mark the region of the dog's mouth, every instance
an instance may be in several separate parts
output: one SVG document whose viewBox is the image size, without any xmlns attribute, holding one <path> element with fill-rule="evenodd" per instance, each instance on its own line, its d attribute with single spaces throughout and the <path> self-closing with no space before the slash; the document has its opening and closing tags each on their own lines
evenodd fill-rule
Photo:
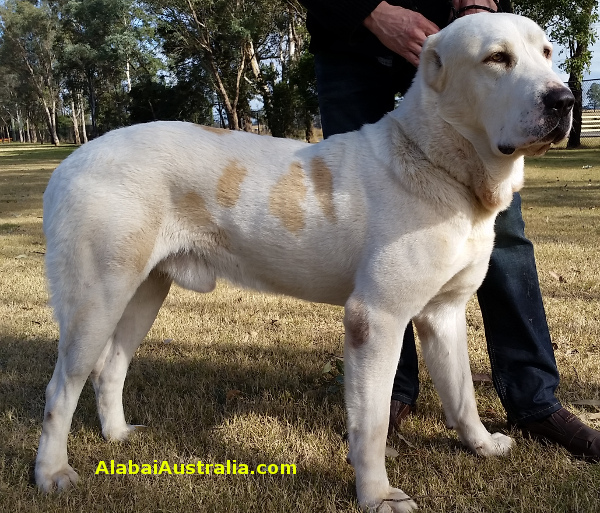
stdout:
<svg viewBox="0 0 600 513">
<path fill-rule="evenodd" d="M 570 131 L 572 118 L 570 114 L 558 118 L 554 123 L 549 123 L 552 118 L 546 118 L 545 126 L 543 130 L 539 130 L 538 133 L 532 134 L 524 144 L 517 145 L 507 144 L 500 144 L 496 147 L 500 153 L 504 155 L 510 156 L 517 152 L 518 150 L 526 155 L 535 156 L 545 153 L 552 145 L 560 142 L 566 138 Z"/>
</svg>

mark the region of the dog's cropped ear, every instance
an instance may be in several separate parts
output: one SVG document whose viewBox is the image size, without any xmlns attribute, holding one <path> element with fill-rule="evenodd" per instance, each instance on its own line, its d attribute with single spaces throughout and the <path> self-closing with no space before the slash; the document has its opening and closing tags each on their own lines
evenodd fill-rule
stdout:
<svg viewBox="0 0 600 513">
<path fill-rule="evenodd" d="M 435 91 L 439 93 L 444 89 L 446 74 L 444 65 L 440 56 L 436 49 L 437 45 L 437 39 L 436 35 L 428 37 L 421 53 L 419 66 L 421 70 L 425 83 Z"/>
</svg>

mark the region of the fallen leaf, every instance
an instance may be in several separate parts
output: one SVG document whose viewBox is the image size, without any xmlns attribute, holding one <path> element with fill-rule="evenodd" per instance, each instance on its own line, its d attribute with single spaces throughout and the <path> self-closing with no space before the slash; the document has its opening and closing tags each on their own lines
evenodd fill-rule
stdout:
<svg viewBox="0 0 600 513">
<path fill-rule="evenodd" d="M 399 455 L 398 451 L 391 447 L 386 445 L 385 452 L 385 456 L 389 458 L 397 458 Z"/>
<path fill-rule="evenodd" d="M 562 276 L 552 271 L 549 271 L 550 276 L 561 283 L 566 283 L 566 279 Z"/>
<path fill-rule="evenodd" d="M 397 437 L 399 438 L 407 445 L 411 448 L 412 448 L 416 447 L 410 442 L 402 435 L 400 433 L 396 433 Z"/>
<path fill-rule="evenodd" d="M 486 373 L 476 373 L 472 374 L 472 379 L 474 383 L 491 383 L 492 379 L 490 375 Z"/>
</svg>

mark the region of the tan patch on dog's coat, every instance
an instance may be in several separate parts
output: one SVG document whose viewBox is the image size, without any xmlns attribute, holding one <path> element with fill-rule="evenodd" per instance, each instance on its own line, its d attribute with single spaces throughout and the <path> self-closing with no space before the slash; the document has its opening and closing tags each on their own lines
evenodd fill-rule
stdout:
<svg viewBox="0 0 600 513">
<path fill-rule="evenodd" d="M 336 217 L 335 208 L 333 200 L 333 177 L 330 169 L 321 157 L 316 157 L 311 160 L 311 172 L 310 176 L 314 187 L 315 194 L 327 219 L 333 223 L 336 223 Z"/>
<path fill-rule="evenodd" d="M 349 343 L 354 347 L 359 347 L 366 342 L 369 335 L 369 326 L 366 306 L 359 298 L 351 297 L 346 304 L 345 309 L 344 324 L 347 335 L 349 339 Z"/>
<path fill-rule="evenodd" d="M 247 174 L 247 169 L 235 160 L 231 160 L 224 169 L 223 173 L 219 179 L 217 185 L 217 200 L 220 205 L 231 208 L 236 204 L 240 196 L 242 183 Z"/>
<path fill-rule="evenodd" d="M 118 242 L 115 239 L 113 263 L 119 267 L 127 269 L 132 268 L 138 273 L 143 273 L 154 250 L 160 226 L 159 220 L 156 216 L 152 215 L 151 211 L 146 211 L 143 225 L 131 232 L 127 234 Z M 95 247 L 92 251 L 99 252 L 106 251 L 106 247 Z"/>
<path fill-rule="evenodd" d="M 226 232 L 216 224 L 210 212 L 206 206 L 205 200 L 197 193 L 192 191 L 181 196 L 176 202 L 176 206 L 179 217 L 187 225 L 191 227 L 200 228 L 201 233 L 212 246 L 219 246 L 227 249 L 229 246 L 229 239 Z"/>
<path fill-rule="evenodd" d="M 213 221 L 212 216 L 206 206 L 205 200 L 198 194 L 192 191 L 184 194 L 177 200 L 176 205 L 177 211 L 181 219 L 187 220 L 185 221 L 196 226 L 204 227 L 208 227 L 214 224 Z"/>
<path fill-rule="evenodd" d="M 269 201 L 269 206 L 270 212 L 281 220 L 285 228 L 291 232 L 296 234 L 305 227 L 304 212 L 302 204 L 305 199 L 307 190 L 304 180 L 305 174 L 300 162 L 293 162 L 290 166 L 289 172 L 280 178 L 276 185 L 271 190 Z"/>
<path fill-rule="evenodd" d="M 156 224 L 152 224 L 152 226 L 148 226 L 146 230 L 142 229 L 135 236 L 131 237 L 132 245 L 128 250 L 128 254 L 130 254 L 132 259 L 132 263 L 135 269 L 139 273 L 143 272 L 152 254 L 156 242 L 156 238 L 158 231 Z"/>
</svg>

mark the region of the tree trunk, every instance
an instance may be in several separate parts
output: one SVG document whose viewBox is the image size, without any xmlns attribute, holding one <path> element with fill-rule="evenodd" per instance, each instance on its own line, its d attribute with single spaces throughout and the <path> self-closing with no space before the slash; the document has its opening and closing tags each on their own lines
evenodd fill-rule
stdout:
<svg viewBox="0 0 600 513">
<path fill-rule="evenodd" d="M 73 98 L 71 98 L 71 114 L 73 126 L 74 138 L 75 144 L 80 145 L 81 141 L 79 131 L 77 112 L 75 106 L 75 104 Z"/>
<path fill-rule="evenodd" d="M 581 144 L 582 117 L 583 111 L 582 85 L 583 71 L 583 65 L 580 60 L 588 48 L 587 43 L 582 43 L 576 39 L 570 44 L 571 57 L 571 61 L 580 64 L 570 67 L 568 85 L 575 98 L 575 102 L 573 108 L 573 126 L 568 138 L 567 148 L 578 148 Z"/>
<path fill-rule="evenodd" d="M 50 137 L 50 141 L 57 147 L 60 143 L 56 129 L 56 124 L 55 105 L 49 106 L 45 100 L 43 100 L 43 104 L 44 110 L 46 117 L 46 122 L 48 130 Z"/>
<path fill-rule="evenodd" d="M 81 117 L 82 132 L 82 136 L 83 142 L 84 144 L 88 142 L 85 115 L 83 100 L 82 95 L 80 92 L 78 95 L 79 99 L 78 101 L 79 105 L 79 109 Z"/>
<path fill-rule="evenodd" d="M 263 99 L 263 105 L 268 119 L 272 112 L 272 93 L 270 89 L 263 78 L 254 49 L 252 41 L 249 40 L 246 47 L 247 57 L 250 63 L 253 74 L 258 85 L 261 90 Z"/>
<path fill-rule="evenodd" d="M 578 148 L 581 144 L 582 116 L 582 84 L 577 74 L 571 73 L 569 77 L 568 85 L 575 98 L 575 102 L 573 108 L 573 125 L 568 139 L 567 146 L 568 149 Z"/>
<path fill-rule="evenodd" d="M 228 122 L 228 128 L 232 130 L 239 130 L 239 121 L 236 102 L 235 100 L 232 102 L 220 77 L 220 75 L 215 65 L 211 62 L 211 68 L 217 87 L 217 89 L 223 101 L 223 107 L 225 111 Z"/>
<path fill-rule="evenodd" d="M 24 142 L 23 131 L 23 126 L 21 114 L 20 109 L 18 109 L 16 115 L 16 128 L 13 120 L 13 129 L 15 140 L 16 138 L 16 133 L 18 130 L 18 134 L 19 142 L 23 143 Z"/>
<path fill-rule="evenodd" d="M 90 108 L 92 137 L 93 138 L 97 137 L 98 133 L 97 126 L 97 120 L 95 87 L 94 88 L 93 78 L 90 71 L 88 74 L 89 103 Z"/>
<path fill-rule="evenodd" d="M 296 20 L 293 8 L 290 6 L 288 9 L 288 51 L 289 55 L 288 57 L 290 62 L 297 60 L 297 49 L 299 45 L 299 38 L 296 29 Z"/>
<path fill-rule="evenodd" d="M 130 62 L 128 58 L 126 61 L 126 77 L 127 89 L 127 93 L 131 93 L 132 87 L 131 79 L 130 74 Z"/>
</svg>

